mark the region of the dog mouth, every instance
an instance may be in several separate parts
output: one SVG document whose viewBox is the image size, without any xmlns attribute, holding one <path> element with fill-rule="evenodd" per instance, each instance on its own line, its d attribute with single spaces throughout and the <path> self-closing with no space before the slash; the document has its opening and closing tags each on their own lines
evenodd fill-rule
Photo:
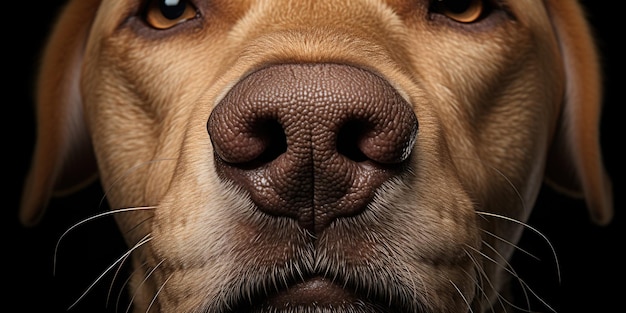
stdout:
<svg viewBox="0 0 626 313">
<path fill-rule="evenodd" d="M 346 284 L 340 284 L 330 279 L 319 276 L 295 283 L 283 289 L 264 297 L 258 297 L 250 303 L 232 310 L 231 312 L 260 313 L 293 313 L 297 312 L 316 313 L 332 312 L 339 313 L 379 313 L 404 312 L 391 303 L 383 304 L 382 302 L 372 298 L 371 295 L 364 294 Z"/>
</svg>

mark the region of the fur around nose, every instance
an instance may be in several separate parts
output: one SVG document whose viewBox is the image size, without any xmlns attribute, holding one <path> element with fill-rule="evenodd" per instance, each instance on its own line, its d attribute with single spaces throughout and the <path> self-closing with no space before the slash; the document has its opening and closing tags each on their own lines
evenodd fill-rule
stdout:
<svg viewBox="0 0 626 313">
<path fill-rule="evenodd" d="M 207 123 L 207 128 L 214 148 L 217 171 L 222 179 L 230 180 L 243 187 L 260 210 L 268 214 L 296 219 L 302 227 L 313 233 L 320 232 L 337 218 L 356 215 L 366 209 L 378 187 L 392 176 L 400 173 L 411 153 L 418 129 L 417 119 L 411 107 L 387 81 L 372 72 L 351 66 L 334 64 L 287 64 L 267 67 L 250 74 L 235 85 L 215 107 Z"/>
</svg>

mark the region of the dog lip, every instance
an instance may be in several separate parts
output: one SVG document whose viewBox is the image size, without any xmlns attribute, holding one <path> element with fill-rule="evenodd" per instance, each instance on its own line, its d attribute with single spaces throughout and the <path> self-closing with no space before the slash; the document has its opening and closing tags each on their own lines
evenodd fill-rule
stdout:
<svg viewBox="0 0 626 313">
<path fill-rule="evenodd" d="M 344 312 L 357 313 L 385 313 L 400 312 L 391 307 L 353 290 L 348 285 L 342 285 L 335 281 L 321 276 L 316 276 L 296 283 L 276 292 L 257 299 L 246 305 L 236 307 L 236 310 L 230 310 L 227 312 L 264 313 L 311 312 L 333 312 L 340 313 Z"/>
<path fill-rule="evenodd" d="M 342 312 L 383 313 L 400 312 L 386 305 L 382 305 L 377 302 L 350 289 L 350 287 L 341 285 L 327 278 L 319 276 L 320 277 L 313 277 L 289 286 L 289 287 L 270 295 L 247 310 L 242 310 L 248 313 L 285 312 L 298 312 L 302 311 L 311 312 Z"/>
<path fill-rule="evenodd" d="M 283 308 L 303 306 L 336 307 L 347 305 L 358 301 L 358 297 L 353 293 L 325 278 L 320 277 L 316 277 L 296 284 L 279 293 L 273 295 L 266 300 L 266 304 L 275 308 Z"/>
</svg>

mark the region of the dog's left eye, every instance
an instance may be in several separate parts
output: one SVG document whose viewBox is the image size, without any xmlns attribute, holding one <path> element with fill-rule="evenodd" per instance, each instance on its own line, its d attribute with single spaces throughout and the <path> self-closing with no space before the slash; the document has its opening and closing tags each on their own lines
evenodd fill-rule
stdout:
<svg viewBox="0 0 626 313">
<path fill-rule="evenodd" d="M 471 23 L 477 21 L 483 17 L 488 8 L 488 4 L 486 0 L 433 0 L 431 10 L 441 14 L 455 21 L 462 23 Z"/>
<path fill-rule="evenodd" d="M 186 0 L 149 0 L 145 13 L 145 21 L 151 26 L 157 29 L 168 29 L 182 22 L 195 18 L 197 15 L 197 9 Z"/>
</svg>

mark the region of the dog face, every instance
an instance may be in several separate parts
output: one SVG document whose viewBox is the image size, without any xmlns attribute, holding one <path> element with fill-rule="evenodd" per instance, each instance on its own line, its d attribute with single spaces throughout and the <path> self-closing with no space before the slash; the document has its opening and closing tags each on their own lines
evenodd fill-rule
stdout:
<svg viewBox="0 0 626 313">
<path fill-rule="evenodd" d="M 131 252 L 133 267 L 130 288 L 136 312 L 479 312 L 506 309 L 500 293 L 512 276 L 508 263 L 545 177 L 561 190 L 584 195 L 595 220 L 605 224 L 611 216 L 610 184 L 605 176 L 598 147 L 599 79 L 593 44 L 579 8 L 573 1 L 390 0 L 342 1 L 182 1 L 79 1 L 70 1 L 51 36 L 41 68 L 38 93 L 39 139 L 21 210 L 24 223 L 36 222 L 52 192 L 75 187 L 97 172 Z"/>
</svg>

